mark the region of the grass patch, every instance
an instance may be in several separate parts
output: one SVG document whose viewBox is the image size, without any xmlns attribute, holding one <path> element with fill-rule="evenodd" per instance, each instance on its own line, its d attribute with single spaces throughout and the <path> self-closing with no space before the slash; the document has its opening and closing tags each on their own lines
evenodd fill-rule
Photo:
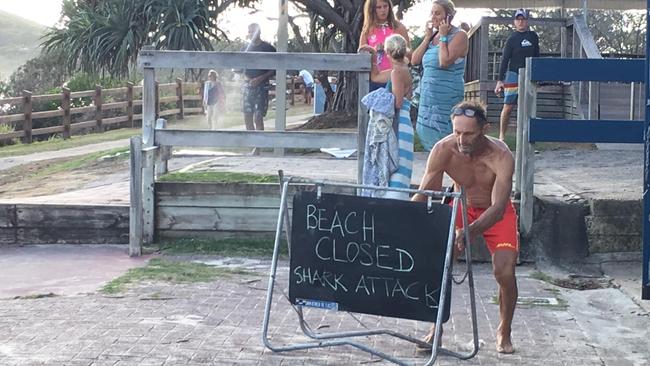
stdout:
<svg viewBox="0 0 650 366">
<path fill-rule="evenodd" d="M 556 293 L 552 298 L 536 297 L 524 297 L 520 296 L 517 300 L 517 306 L 530 307 L 541 307 L 560 310 L 568 309 L 568 302 Z M 493 295 L 491 299 L 491 303 L 497 305 L 499 304 L 499 295 Z"/>
<path fill-rule="evenodd" d="M 12 299 L 32 300 L 36 299 L 49 298 L 55 297 L 59 296 L 51 292 L 50 293 L 38 294 L 27 295 L 21 296 L 16 296 Z"/>
<path fill-rule="evenodd" d="M 516 133 L 515 129 L 511 128 L 507 131 L 506 136 L 505 141 L 504 141 L 511 151 L 514 152 L 516 151 Z M 487 135 L 488 135 L 497 139 L 499 138 L 499 129 L 498 131 L 499 126 L 497 124 L 495 129 L 491 127 L 488 131 Z"/>
<path fill-rule="evenodd" d="M 16 156 L 48 151 L 54 151 L 86 145 L 129 138 L 133 136 L 141 134 L 141 129 L 135 128 L 128 128 L 78 136 L 73 136 L 69 139 L 54 139 L 47 141 L 34 142 L 30 144 L 20 144 L 0 147 L 0 157 Z"/>
<path fill-rule="evenodd" d="M 227 277 L 235 275 L 248 274 L 248 271 L 237 269 L 229 269 L 211 266 L 200 263 L 177 261 L 166 259 L 155 258 L 150 260 L 146 266 L 131 269 L 125 274 L 111 281 L 101 288 L 101 292 L 107 294 L 116 294 L 124 291 L 129 285 L 144 281 L 152 281 L 176 283 L 187 283 L 208 282 L 221 277 Z"/>
<path fill-rule="evenodd" d="M 159 177 L 159 181 L 166 182 L 206 182 L 229 183 L 278 183 L 278 175 L 265 175 L 248 173 L 228 172 L 173 172 Z"/>
<path fill-rule="evenodd" d="M 79 157 L 68 159 L 64 161 L 53 163 L 49 165 L 35 174 L 34 177 L 41 177 L 65 171 L 69 171 L 83 168 L 98 161 L 102 158 L 112 159 L 114 162 L 115 159 L 126 160 L 130 157 L 128 153 L 129 149 L 127 146 L 123 148 L 120 148 L 83 155 Z"/>
<path fill-rule="evenodd" d="M 274 243 L 273 239 L 227 239 L 215 240 L 188 238 L 160 243 L 160 249 L 163 254 L 183 254 L 187 253 L 198 254 L 230 256 L 263 257 L 269 257 L 273 255 Z M 281 255 L 288 255 L 287 244 L 283 241 L 280 252 Z"/>
<path fill-rule="evenodd" d="M 528 276 L 531 278 L 535 279 L 551 284 L 555 285 L 555 280 L 550 276 L 540 271 L 534 271 Z"/>
<path fill-rule="evenodd" d="M 414 133 L 414 152 L 424 152 L 425 150 L 417 133 Z"/>
</svg>

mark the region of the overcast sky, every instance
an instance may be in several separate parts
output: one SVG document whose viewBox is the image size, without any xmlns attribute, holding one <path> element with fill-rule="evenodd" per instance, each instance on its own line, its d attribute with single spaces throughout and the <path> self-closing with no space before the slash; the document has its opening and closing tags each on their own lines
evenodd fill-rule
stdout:
<svg viewBox="0 0 650 366">
<path fill-rule="evenodd" d="M 231 38 L 244 38 L 247 30 L 242 24 L 256 22 L 261 25 L 266 40 L 273 41 L 277 28 L 278 0 L 264 0 L 260 7 L 260 11 L 254 12 L 249 9 L 231 9 L 227 17 L 221 17 L 220 27 L 228 31 Z M 53 26 L 59 19 L 62 0 L 0 0 L 0 9 L 47 26 Z M 430 12 L 430 2 L 424 1 L 415 5 L 405 16 L 404 22 L 407 27 L 423 27 Z M 485 12 L 484 10 L 464 10 L 460 9 L 455 22 L 465 21 L 471 24 L 475 24 Z M 289 13 L 290 15 L 296 11 L 290 8 Z"/>
</svg>

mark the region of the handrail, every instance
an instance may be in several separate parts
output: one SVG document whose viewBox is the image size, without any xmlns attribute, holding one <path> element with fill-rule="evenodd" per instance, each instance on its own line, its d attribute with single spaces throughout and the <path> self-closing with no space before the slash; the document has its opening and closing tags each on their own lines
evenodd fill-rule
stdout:
<svg viewBox="0 0 650 366">
<path fill-rule="evenodd" d="M 516 166 L 520 166 L 516 179 L 521 190 L 520 219 L 520 232 L 524 237 L 530 234 L 533 220 L 534 188 L 534 142 L 643 143 L 644 126 L 642 121 L 600 120 L 591 116 L 581 121 L 565 119 L 545 119 L 537 118 L 537 82 L 563 80 L 587 82 L 638 82 L 644 79 L 645 62 L 641 60 L 591 59 L 557 59 L 527 58 L 526 63 L 524 83 L 520 83 L 520 98 L 523 98 L 521 116 L 518 120 L 523 131 L 518 137 L 517 145 L 522 145 L 521 151 L 517 156 Z"/>
<path fill-rule="evenodd" d="M 600 52 L 592 34 L 589 29 L 585 21 L 582 17 L 578 17 L 574 16 L 573 19 L 574 32 L 579 38 L 581 47 L 584 51 L 587 58 L 594 59 L 599 59 L 603 58 Z"/>
</svg>

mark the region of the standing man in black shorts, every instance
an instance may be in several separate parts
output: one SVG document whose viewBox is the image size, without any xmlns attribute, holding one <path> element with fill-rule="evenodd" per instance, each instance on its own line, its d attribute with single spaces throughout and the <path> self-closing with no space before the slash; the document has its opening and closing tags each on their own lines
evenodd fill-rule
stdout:
<svg viewBox="0 0 650 366">
<path fill-rule="evenodd" d="M 264 123 L 263 119 L 267 112 L 268 107 L 269 85 L 269 78 L 275 74 L 275 70 L 246 69 L 244 72 L 246 79 L 243 89 L 242 102 L 246 128 L 248 130 L 264 130 Z M 248 36 L 250 42 L 244 51 L 249 52 L 276 52 L 276 49 L 269 43 L 261 40 L 260 33 L 260 25 L 253 23 L 248 26 Z"/>
<path fill-rule="evenodd" d="M 507 40 L 502 53 L 502 57 L 495 92 L 498 95 L 503 92 L 504 96 L 504 103 L 500 118 L 500 130 L 499 139 L 503 141 L 505 137 L 512 110 L 517 103 L 518 93 L 518 72 L 519 68 L 525 67 L 525 61 L 527 57 L 539 57 L 540 54 L 538 34 L 528 28 L 528 13 L 523 9 L 519 9 L 515 11 L 514 19 L 514 26 L 516 31 L 511 34 Z"/>
</svg>

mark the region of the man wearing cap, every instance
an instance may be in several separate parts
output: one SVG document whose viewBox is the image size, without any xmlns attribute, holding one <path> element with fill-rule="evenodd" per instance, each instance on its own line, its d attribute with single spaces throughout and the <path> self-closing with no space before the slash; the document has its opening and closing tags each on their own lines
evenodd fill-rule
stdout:
<svg viewBox="0 0 650 366">
<path fill-rule="evenodd" d="M 519 9 L 515 11 L 514 19 L 514 26 L 516 31 L 509 36 L 503 49 L 497 84 L 494 92 L 499 95 L 504 93 L 504 103 L 500 118 L 500 130 L 499 139 L 504 140 L 513 107 L 517 104 L 518 90 L 518 69 L 525 67 L 525 61 L 527 57 L 539 57 L 540 54 L 538 34 L 528 29 L 528 13 L 523 9 Z"/>
</svg>

